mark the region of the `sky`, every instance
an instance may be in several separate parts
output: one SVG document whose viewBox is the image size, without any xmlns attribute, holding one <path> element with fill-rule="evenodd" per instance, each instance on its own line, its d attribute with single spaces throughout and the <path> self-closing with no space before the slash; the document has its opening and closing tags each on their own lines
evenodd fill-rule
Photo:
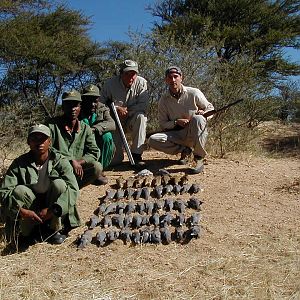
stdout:
<svg viewBox="0 0 300 300">
<path fill-rule="evenodd" d="M 129 41 L 128 33 L 129 29 L 134 32 L 138 31 L 143 33 L 150 32 L 155 21 L 159 22 L 159 18 L 153 17 L 150 12 L 145 9 L 147 6 L 152 5 L 157 1 L 153 0 L 65 0 L 66 4 L 72 9 L 81 10 L 85 16 L 88 16 L 92 22 L 89 32 L 91 39 L 98 42 L 106 42 L 110 40 L 117 41 Z M 286 57 L 289 57 L 292 61 L 300 63 L 300 50 L 286 49 Z"/>
</svg>

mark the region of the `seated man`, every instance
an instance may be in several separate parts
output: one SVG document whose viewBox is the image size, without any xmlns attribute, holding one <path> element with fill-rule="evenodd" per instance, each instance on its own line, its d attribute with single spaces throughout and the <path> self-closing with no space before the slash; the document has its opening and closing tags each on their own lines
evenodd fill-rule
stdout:
<svg viewBox="0 0 300 300">
<path fill-rule="evenodd" d="M 60 244 L 66 239 L 66 235 L 59 233 L 61 222 L 71 227 L 75 227 L 80 225 L 79 216 L 76 207 L 76 202 L 79 196 L 79 188 L 71 166 L 67 159 L 63 158 L 62 155 L 49 149 L 51 143 L 50 130 L 46 125 L 37 125 L 30 128 L 27 141 L 30 148 L 29 152 L 15 159 L 9 168 L 0 187 L 0 196 L 2 213 L 6 222 L 6 235 L 9 243 L 13 238 L 16 243 L 16 235 L 15 228 L 19 232 L 21 236 L 28 239 L 36 226 L 41 225 L 44 227 L 42 231 L 47 230 L 48 241 L 55 244 Z"/>
<path fill-rule="evenodd" d="M 115 145 L 113 141 L 112 134 L 110 131 L 116 130 L 116 126 L 114 121 L 110 114 L 109 108 L 104 104 L 99 102 L 99 98 L 100 96 L 98 87 L 94 85 L 90 84 L 84 88 L 81 95 L 82 99 L 81 112 L 79 118 L 81 120 L 90 126 L 95 136 L 96 141 L 97 145 L 101 152 L 100 161 L 104 169 L 109 166 L 112 160 L 115 153 Z"/>
<path fill-rule="evenodd" d="M 204 95 L 199 89 L 185 86 L 182 83 L 182 72 L 179 67 L 173 66 L 166 70 L 165 76 L 165 80 L 169 88 L 168 92 L 162 95 L 159 101 L 158 110 L 160 128 L 167 132 L 158 133 L 151 135 L 148 141 L 150 147 L 168 154 L 174 154 L 181 153 L 180 164 L 186 164 L 187 160 L 193 149 L 194 159 L 196 163 L 196 167 L 191 169 L 191 173 L 197 174 L 203 171 L 203 159 L 206 154 L 204 147 L 207 139 L 207 121 L 204 115 L 208 112 L 214 110 L 213 105 L 206 99 Z"/>
<path fill-rule="evenodd" d="M 96 144 L 95 137 L 90 127 L 78 119 L 81 109 L 81 104 L 82 100 L 79 92 L 73 89 L 72 91 L 63 93 L 62 98 L 63 115 L 54 119 L 50 120 L 49 125 L 52 141 L 52 147 L 57 150 L 69 160 L 72 166 L 80 188 L 92 183 L 98 185 L 107 183 L 107 179 L 102 176 L 102 165 L 98 161 L 100 155 L 100 151 Z"/>
<path fill-rule="evenodd" d="M 136 165 L 142 168 L 145 164 L 142 160 L 142 154 L 145 148 L 146 130 L 146 125 L 147 121 L 146 112 L 149 102 L 149 98 L 147 90 L 147 81 L 138 75 L 138 66 L 137 62 L 130 60 L 125 60 L 120 66 L 119 74 L 106 81 L 102 89 L 100 101 L 108 105 L 112 102 L 114 102 L 120 120 L 125 132 L 130 132 L 132 139 L 131 149 L 132 155 Z M 116 130 L 113 134 L 116 147 L 116 154 L 113 160 L 112 165 L 120 164 L 124 158 L 122 140 L 118 130 Z"/>
</svg>

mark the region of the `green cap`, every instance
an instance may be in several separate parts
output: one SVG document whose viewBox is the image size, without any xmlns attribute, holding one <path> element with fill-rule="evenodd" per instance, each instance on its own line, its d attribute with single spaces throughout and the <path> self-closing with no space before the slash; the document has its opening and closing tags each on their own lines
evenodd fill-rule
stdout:
<svg viewBox="0 0 300 300">
<path fill-rule="evenodd" d="M 89 85 L 84 88 L 82 92 L 82 96 L 89 96 L 100 97 L 99 88 L 95 85 L 91 84 Z"/>
<path fill-rule="evenodd" d="M 68 92 L 64 92 L 62 96 L 62 100 L 65 101 L 76 101 L 80 102 L 82 101 L 80 93 L 76 90 L 72 90 Z"/>
<path fill-rule="evenodd" d="M 126 60 L 121 64 L 120 65 L 120 73 L 131 71 L 136 71 L 134 72 L 138 73 L 138 63 L 132 60 Z"/>
<path fill-rule="evenodd" d="M 165 72 L 165 76 L 167 76 L 172 73 L 175 73 L 180 75 L 181 77 L 182 75 L 182 71 L 179 67 L 175 66 L 172 66 L 168 68 Z"/>
<path fill-rule="evenodd" d="M 49 137 L 51 136 L 50 130 L 46 125 L 40 124 L 36 124 L 38 125 L 31 126 L 28 131 L 28 136 L 34 133 L 43 133 L 45 135 Z"/>
</svg>

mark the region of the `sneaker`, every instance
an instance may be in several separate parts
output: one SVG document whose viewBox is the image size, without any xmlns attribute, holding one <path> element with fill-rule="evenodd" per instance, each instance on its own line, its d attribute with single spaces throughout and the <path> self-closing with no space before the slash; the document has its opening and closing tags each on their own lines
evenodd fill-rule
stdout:
<svg viewBox="0 0 300 300">
<path fill-rule="evenodd" d="M 146 164 L 142 159 L 142 155 L 140 154 L 132 153 L 132 156 L 135 163 L 135 167 L 139 169 L 145 168 Z"/>
<path fill-rule="evenodd" d="M 190 170 L 191 172 L 191 174 L 197 174 L 201 173 L 204 169 L 204 161 L 202 157 L 200 156 L 194 156 L 194 161 L 196 162 L 196 166 Z"/>
<path fill-rule="evenodd" d="M 96 186 L 102 185 L 106 185 L 108 182 L 108 180 L 106 176 L 102 173 L 94 182 L 94 185 L 98 185 Z"/>
<path fill-rule="evenodd" d="M 188 163 L 188 159 L 192 151 L 191 148 L 187 147 L 186 147 L 182 150 L 180 159 L 178 160 L 178 164 L 183 165 L 184 165 Z"/>
</svg>

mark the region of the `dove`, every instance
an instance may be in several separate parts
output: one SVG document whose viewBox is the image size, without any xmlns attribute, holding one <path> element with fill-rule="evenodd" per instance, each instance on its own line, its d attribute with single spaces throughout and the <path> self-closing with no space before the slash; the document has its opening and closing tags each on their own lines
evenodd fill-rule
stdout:
<svg viewBox="0 0 300 300">
<path fill-rule="evenodd" d="M 187 183 L 188 181 L 188 176 L 189 175 L 185 174 L 180 178 L 179 183 L 181 185 L 183 185 Z"/>
<path fill-rule="evenodd" d="M 164 175 L 162 175 L 162 185 L 165 186 L 168 184 L 169 184 L 170 178 L 171 178 L 170 175 L 166 174 Z"/>
<path fill-rule="evenodd" d="M 156 213 L 154 214 L 150 217 L 150 223 L 156 226 L 158 226 L 160 222 L 159 216 L 160 217 L 158 213 Z"/>
<path fill-rule="evenodd" d="M 78 249 L 82 249 L 86 247 L 87 245 L 91 243 L 93 235 L 92 237 L 92 230 L 85 230 L 85 231 L 78 239 L 77 244 Z"/>
<path fill-rule="evenodd" d="M 146 206 L 145 202 L 138 202 L 136 205 L 136 212 L 141 213 L 139 214 L 143 214 L 145 211 L 145 204 Z"/>
<path fill-rule="evenodd" d="M 103 203 L 99 205 L 97 209 L 96 209 L 94 213 L 97 215 L 101 214 L 105 211 L 106 207 L 106 205 L 107 204 Z"/>
<path fill-rule="evenodd" d="M 150 242 L 151 232 L 150 234 L 150 229 L 147 227 L 143 228 L 140 229 L 141 243 L 145 243 Z"/>
<path fill-rule="evenodd" d="M 106 228 L 112 226 L 112 220 L 110 216 L 108 215 L 106 215 L 103 220 L 103 224 L 104 228 Z"/>
<path fill-rule="evenodd" d="M 124 242 L 125 243 L 129 243 L 131 242 L 132 232 L 129 228 L 125 228 L 121 230 L 120 235 L 120 240 L 121 238 Z"/>
<path fill-rule="evenodd" d="M 117 204 L 117 208 L 116 210 L 118 214 L 123 214 L 125 210 L 126 206 L 126 203 L 124 202 L 118 202 Z"/>
<path fill-rule="evenodd" d="M 106 233 L 107 240 L 112 242 L 113 241 L 117 240 L 119 236 L 119 231 L 118 231 L 114 229 L 110 230 Z"/>
<path fill-rule="evenodd" d="M 124 187 L 125 182 L 126 182 L 123 177 L 120 177 L 116 179 L 116 185 L 117 189 L 123 189 Z"/>
<path fill-rule="evenodd" d="M 102 230 L 100 231 L 96 234 L 96 239 L 99 245 L 99 246 L 103 247 L 105 245 L 106 241 L 106 235 L 105 231 Z"/>
<path fill-rule="evenodd" d="M 145 200 L 149 200 L 150 194 L 150 188 L 147 186 L 146 186 L 142 188 L 142 195 Z"/>
<path fill-rule="evenodd" d="M 150 216 L 145 214 L 142 216 L 142 220 L 141 225 L 149 225 L 150 223 Z"/>
<path fill-rule="evenodd" d="M 142 192 L 142 188 L 140 187 L 138 187 L 135 192 L 134 197 L 135 200 L 138 200 L 141 196 Z"/>
<path fill-rule="evenodd" d="M 162 185 L 158 185 L 160 186 L 156 186 L 154 189 L 155 193 L 157 199 L 160 199 L 161 198 L 163 193 L 163 189 L 164 189 Z"/>
<path fill-rule="evenodd" d="M 171 239 L 171 233 L 168 227 L 162 227 L 164 228 L 160 228 L 161 238 L 162 241 L 167 244 L 170 244 L 172 240 Z"/>
<path fill-rule="evenodd" d="M 180 242 L 184 240 L 184 232 L 183 228 L 175 228 L 175 238 L 177 242 Z"/>
<path fill-rule="evenodd" d="M 153 243 L 157 244 L 161 243 L 161 235 L 160 231 L 158 227 L 156 227 L 151 233 L 151 241 L 150 239 L 151 243 Z"/>
<path fill-rule="evenodd" d="M 173 208 L 174 204 L 172 199 L 169 198 L 165 199 L 165 201 L 164 206 L 166 211 L 171 211 Z"/>
<path fill-rule="evenodd" d="M 173 186 L 170 184 L 168 184 L 164 186 L 163 193 L 166 194 L 170 195 L 171 194 L 173 190 Z"/>
<path fill-rule="evenodd" d="M 134 231 L 132 234 L 132 240 L 134 244 L 140 244 L 141 242 L 141 236 L 139 231 Z"/>
<path fill-rule="evenodd" d="M 125 209 L 125 213 L 128 214 L 132 214 L 130 213 L 135 212 L 135 206 L 134 202 L 130 202 L 126 205 Z"/>
<path fill-rule="evenodd" d="M 132 226 L 136 228 L 140 228 L 141 227 L 142 219 L 141 215 L 137 215 L 139 214 L 135 215 L 134 214 L 132 221 Z"/>
<path fill-rule="evenodd" d="M 200 207 L 203 202 L 200 200 L 194 197 L 192 197 L 188 202 L 188 207 L 196 210 L 200 210 L 202 208 Z"/>
<path fill-rule="evenodd" d="M 124 229 L 124 225 L 125 215 L 123 214 L 118 214 L 112 217 L 112 224 L 122 229 L 123 227 Z"/>
<path fill-rule="evenodd" d="M 109 214 L 115 213 L 117 208 L 117 203 L 112 203 L 108 205 L 105 210 L 103 214 L 105 216 Z"/>
<path fill-rule="evenodd" d="M 118 200 L 123 199 L 125 196 L 125 190 L 121 188 L 117 189 L 117 191 L 115 195 L 115 198 Z"/>
<path fill-rule="evenodd" d="M 150 187 L 152 182 L 153 178 L 152 176 L 146 176 L 143 182 L 143 186 L 146 187 Z"/>
<path fill-rule="evenodd" d="M 176 219 L 177 221 L 178 226 L 182 227 L 184 224 L 186 220 L 185 215 L 182 213 L 180 213 L 177 217 Z"/>
<path fill-rule="evenodd" d="M 147 214 L 151 215 L 153 211 L 154 207 L 154 202 L 150 201 L 147 201 L 145 204 L 145 210 L 147 213 Z"/>
<path fill-rule="evenodd" d="M 90 218 L 89 224 L 88 228 L 91 229 L 95 228 L 100 222 L 100 220 L 98 216 L 96 215 L 92 215 Z"/>
<path fill-rule="evenodd" d="M 182 188 L 180 192 L 180 194 L 184 194 L 188 193 L 192 185 L 193 184 L 188 183 L 184 183 L 182 186 Z"/>
<path fill-rule="evenodd" d="M 135 178 L 131 176 L 127 178 L 125 182 L 124 187 L 125 189 L 132 188 L 134 183 Z"/>
<path fill-rule="evenodd" d="M 129 201 L 132 197 L 133 198 L 135 191 L 135 189 L 131 187 L 128 187 L 125 192 L 126 196 L 126 197 Z"/>
<path fill-rule="evenodd" d="M 183 213 L 185 212 L 185 207 L 186 209 L 187 203 L 185 201 L 178 199 L 174 202 L 174 209 L 180 211 L 178 212 Z"/>
<path fill-rule="evenodd" d="M 152 181 L 152 185 L 153 187 L 161 185 L 161 175 L 156 175 L 153 179 Z"/>
<path fill-rule="evenodd" d="M 173 185 L 173 193 L 176 195 L 180 194 L 181 190 L 182 190 L 182 186 L 178 184 L 174 184 L 176 185 Z"/>
<path fill-rule="evenodd" d="M 199 225 L 200 219 L 200 213 L 193 213 L 191 217 L 190 218 L 190 224 L 191 226 L 198 225 Z"/>
<path fill-rule="evenodd" d="M 195 194 L 199 192 L 200 191 L 202 191 L 202 189 L 199 184 L 193 183 L 190 188 L 189 191 L 190 194 Z"/>
<path fill-rule="evenodd" d="M 130 227 L 130 226 L 132 223 L 133 218 L 132 215 L 127 215 L 126 217 L 125 215 L 124 224 L 125 229 L 126 227 Z"/>
<path fill-rule="evenodd" d="M 110 190 L 106 190 L 106 195 L 103 201 L 108 201 L 114 199 L 116 192 L 116 190 L 112 189 L 108 189 Z"/>
<path fill-rule="evenodd" d="M 198 238 L 200 234 L 200 227 L 196 225 L 195 225 L 191 227 L 189 232 L 189 236 L 192 238 Z"/>
<path fill-rule="evenodd" d="M 173 218 L 172 214 L 168 212 L 169 213 L 163 214 L 165 215 L 160 216 L 160 222 L 161 226 L 166 227 L 164 226 L 170 225 Z"/>
<path fill-rule="evenodd" d="M 165 201 L 163 200 L 157 200 L 154 202 L 154 206 L 153 211 L 155 213 L 162 209 L 163 209 Z"/>
</svg>

